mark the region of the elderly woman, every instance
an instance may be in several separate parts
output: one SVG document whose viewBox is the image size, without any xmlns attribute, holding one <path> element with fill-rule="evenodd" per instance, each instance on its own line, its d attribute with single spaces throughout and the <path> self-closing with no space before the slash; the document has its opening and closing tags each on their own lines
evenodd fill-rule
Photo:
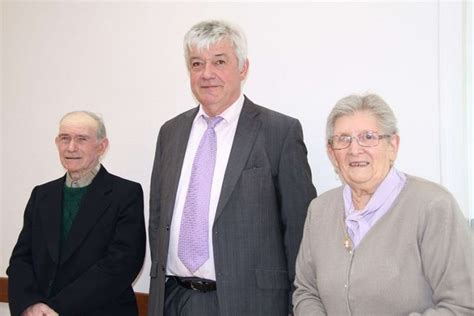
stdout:
<svg viewBox="0 0 474 316">
<path fill-rule="evenodd" d="M 295 315 L 474 315 L 472 248 L 472 242 L 466 221 L 452 195 L 445 188 L 426 180 L 405 174 L 393 167 L 399 145 L 399 137 L 393 112 L 379 96 L 373 94 L 364 96 L 353 95 L 340 100 L 329 115 L 327 122 L 327 148 L 329 156 L 344 185 L 328 192 L 313 200 L 310 205 L 296 267 L 295 291 L 293 298 Z"/>
</svg>

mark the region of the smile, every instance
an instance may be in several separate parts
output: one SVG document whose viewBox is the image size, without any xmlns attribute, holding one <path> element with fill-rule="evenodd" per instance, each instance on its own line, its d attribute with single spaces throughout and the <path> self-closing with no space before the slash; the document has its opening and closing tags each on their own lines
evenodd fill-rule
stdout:
<svg viewBox="0 0 474 316">
<path fill-rule="evenodd" d="M 369 165 L 369 162 L 352 162 L 348 164 L 350 165 L 348 166 L 353 167 L 365 167 Z"/>
</svg>

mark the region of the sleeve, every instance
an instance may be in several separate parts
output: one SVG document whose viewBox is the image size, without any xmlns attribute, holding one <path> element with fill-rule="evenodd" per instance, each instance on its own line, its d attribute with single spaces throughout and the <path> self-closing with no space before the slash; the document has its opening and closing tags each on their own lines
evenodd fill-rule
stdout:
<svg viewBox="0 0 474 316">
<path fill-rule="evenodd" d="M 45 299 L 40 293 L 33 268 L 32 257 L 32 226 L 34 214 L 34 202 L 36 198 L 37 188 L 35 188 L 32 193 L 26 207 L 24 214 L 24 223 L 18 239 L 11 256 L 7 273 L 9 280 L 8 284 L 9 304 L 10 311 L 13 316 L 19 315 L 28 307 L 36 303 L 45 301 Z"/>
<path fill-rule="evenodd" d="M 93 310 L 114 300 L 130 286 L 140 271 L 144 260 L 146 238 L 145 231 L 143 201 L 143 192 L 140 185 L 136 184 L 124 193 L 118 207 L 120 208 L 114 235 L 103 258 L 93 265 L 73 282 L 63 289 L 55 296 L 45 301 L 48 305 L 60 314 L 76 314 L 88 310 Z"/>
<path fill-rule="evenodd" d="M 474 315 L 473 250 L 472 236 L 468 228 L 467 222 L 453 197 L 449 194 L 434 199 L 422 215 L 419 231 L 419 240 L 422 263 L 425 276 L 433 291 L 432 297 L 435 306 L 420 313 L 411 313 L 410 316 L 421 315 Z"/>
<path fill-rule="evenodd" d="M 283 144 L 279 166 L 278 189 L 282 220 L 284 227 L 284 240 L 290 281 L 292 285 L 295 277 L 295 263 L 298 250 L 301 240 L 303 232 L 304 222 L 306 217 L 308 206 L 312 199 L 316 197 L 316 190 L 312 183 L 311 171 L 307 159 L 307 150 L 303 138 L 303 134 L 301 125 L 298 120 L 294 120 L 286 136 Z M 289 312 L 293 311 L 291 302 L 292 290 L 289 299 L 290 304 L 289 308 Z"/>
<path fill-rule="evenodd" d="M 150 190 L 149 213 L 149 240 L 152 263 L 152 273 L 156 269 L 156 265 L 155 261 L 157 256 L 156 256 L 155 252 L 158 247 L 158 240 L 159 216 L 160 194 L 159 181 L 161 162 L 161 140 L 163 132 L 163 126 L 160 130 L 157 141 L 154 160 L 150 184 Z"/>
<path fill-rule="evenodd" d="M 315 263 L 313 262 L 310 248 L 311 240 L 311 211 L 309 211 L 306 221 L 302 241 L 296 262 L 295 290 L 293 295 L 294 311 L 295 315 L 312 315 L 316 316 L 321 315 L 326 315 L 326 312 L 319 295 L 317 284 L 315 269 Z"/>
</svg>

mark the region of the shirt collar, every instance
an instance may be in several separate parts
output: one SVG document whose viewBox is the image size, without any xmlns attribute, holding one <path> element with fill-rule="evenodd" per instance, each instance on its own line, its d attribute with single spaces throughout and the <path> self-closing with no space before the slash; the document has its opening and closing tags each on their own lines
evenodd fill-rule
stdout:
<svg viewBox="0 0 474 316">
<path fill-rule="evenodd" d="M 73 180 L 67 171 L 66 176 L 66 180 L 65 184 L 67 187 L 76 188 L 81 188 L 89 185 L 93 180 L 96 175 L 100 169 L 100 163 L 99 163 L 83 176 L 77 180 Z"/>
<path fill-rule="evenodd" d="M 244 96 L 242 92 L 241 94 L 237 100 L 222 113 L 217 116 L 221 116 L 226 123 L 231 123 L 238 119 L 244 103 Z M 200 105 L 199 108 L 198 112 L 194 120 L 193 125 L 199 120 L 202 120 L 202 116 L 207 117 L 209 116 L 204 112 L 202 105 Z"/>
<path fill-rule="evenodd" d="M 378 187 L 363 210 L 359 212 L 359 216 L 364 216 L 377 211 L 384 203 L 394 190 L 402 183 L 406 182 L 406 176 L 401 172 L 392 167 L 388 174 Z M 356 211 L 352 202 L 352 193 L 350 187 L 346 184 L 343 191 L 344 203 L 346 215 L 347 216 Z"/>
</svg>

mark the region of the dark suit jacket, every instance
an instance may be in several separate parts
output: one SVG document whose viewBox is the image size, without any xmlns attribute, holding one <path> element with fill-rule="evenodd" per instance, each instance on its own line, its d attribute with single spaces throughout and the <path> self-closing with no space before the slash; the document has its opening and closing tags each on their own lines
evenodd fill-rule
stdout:
<svg viewBox="0 0 474 316">
<path fill-rule="evenodd" d="M 213 228 L 213 244 L 220 315 L 288 315 L 291 304 L 289 300 L 292 283 L 295 275 L 294 266 L 301 238 L 308 205 L 316 195 L 307 158 L 307 152 L 304 144 L 301 125 L 297 120 L 257 105 L 245 97 L 225 174 Z M 181 169 L 192 124 L 199 108 L 194 108 L 165 123 L 159 133 L 151 182 L 149 231 L 152 262 L 149 304 L 149 315 L 163 315 L 165 273 L 172 216 Z"/>
<path fill-rule="evenodd" d="M 81 203 L 80 207 L 62 251 L 60 251 L 60 233 L 62 214 L 62 198 L 65 176 L 61 178 L 34 188 L 24 213 L 24 224 L 12 254 L 7 272 L 9 279 L 9 304 L 12 315 L 19 315 L 29 306 L 39 302 L 45 303 L 62 315 L 115 315 L 138 315 L 137 305 L 131 284 L 141 269 L 144 257 L 146 239 L 143 209 L 143 193 L 140 184 L 109 174 L 102 165 L 100 170 L 93 180 Z"/>
</svg>

